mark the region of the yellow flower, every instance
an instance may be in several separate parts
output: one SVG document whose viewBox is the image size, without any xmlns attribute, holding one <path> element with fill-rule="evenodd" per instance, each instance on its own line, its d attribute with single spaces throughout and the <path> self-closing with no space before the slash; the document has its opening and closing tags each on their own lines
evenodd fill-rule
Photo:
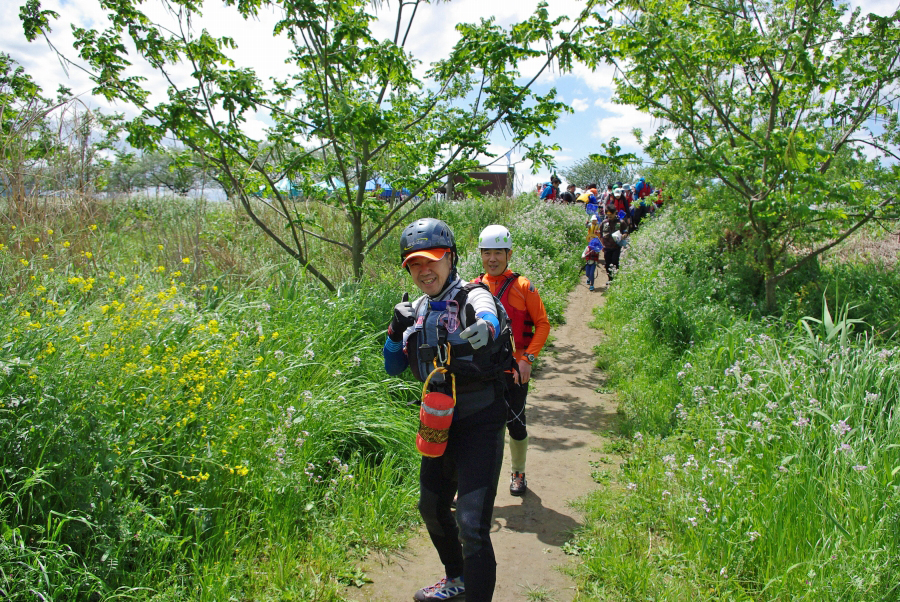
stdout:
<svg viewBox="0 0 900 602">
<path fill-rule="evenodd" d="M 46 231 L 48 235 L 53 235 L 54 231 L 51 229 L 47 229 L 47 231 Z"/>
<path fill-rule="evenodd" d="M 91 224 L 89 227 L 90 230 L 92 231 L 96 231 L 97 229 L 97 225 L 95 224 Z"/>
<path fill-rule="evenodd" d="M 63 247 L 65 248 L 69 248 L 70 246 L 70 242 L 68 241 L 64 241 L 63 243 Z"/>
<path fill-rule="evenodd" d="M 162 251 L 164 248 L 162 244 L 160 244 L 157 246 L 158 250 Z"/>
<path fill-rule="evenodd" d="M 40 237 L 35 237 L 33 241 L 34 242 L 40 242 Z"/>
<path fill-rule="evenodd" d="M 50 257 L 46 254 L 43 254 L 42 257 L 42 259 L 46 260 Z"/>
<path fill-rule="evenodd" d="M 25 259 L 19 259 L 20 263 L 25 267 L 29 266 L 29 262 Z"/>
<path fill-rule="evenodd" d="M 190 264 L 190 258 L 186 257 L 182 259 L 182 263 L 185 264 Z"/>
<path fill-rule="evenodd" d="M 180 496 L 181 493 L 180 490 L 175 490 L 174 495 L 176 496 Z"/>
<path fill-rule="evenodd" d="M 276 331 L 277 332 L 273 332 L 271 336 L 272 339 L 276 339 L 279 337 L 279 333 Z"/>
</svg>

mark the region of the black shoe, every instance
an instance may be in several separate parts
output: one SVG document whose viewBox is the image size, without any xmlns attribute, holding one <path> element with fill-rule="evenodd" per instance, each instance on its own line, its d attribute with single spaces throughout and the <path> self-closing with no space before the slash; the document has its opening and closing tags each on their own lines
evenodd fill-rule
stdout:
<svg viewBox="0 0 900 602">
<path fill-rule="evenodd" d="M 527 482 L 524 472 L 513 472 L 512 475 L 509 490 L 510 488 L 510 494 L 514 496 L 523 496 L 527 489 Z"/>
</svg>

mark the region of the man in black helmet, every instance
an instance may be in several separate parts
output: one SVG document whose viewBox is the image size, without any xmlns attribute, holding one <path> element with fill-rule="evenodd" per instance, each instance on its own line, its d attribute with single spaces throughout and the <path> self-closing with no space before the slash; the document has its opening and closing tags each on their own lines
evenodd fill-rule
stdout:
<svg viewBox="0 0 900 602">
<path fill-rule="evenodd" d="M 506 415 L 504 370 L 511 366 L 512 356 L 508 319 L 485 286 L 465 283 L 456 272 L 457 253 L 453 233 L 444 221 L 428 218 L 411 223 L 401 235 L 401 261 L 423 295 L 410 303 L 407 293 L 395 307 L 383 351 L 386 371 L 395 376 L 409 367 L 418 380 L 428 380 L 430 390 L 452 395 L 455 401 L 451 426 L 438 440 L 447 444 L 441 456 L 421 458 L 419 510 L 445 570 L 445 578 L 414 593 L 416 601 L 447 600 L 464 594 L 467 602 L 491 601 L 496 579 L 496 562 L 490 538 L 491 518 L 502 463 Z M 450 506 L 458 489 L 455 520 Z M 421 428 L 418 435 L 435 437 Z"/>
</svg>

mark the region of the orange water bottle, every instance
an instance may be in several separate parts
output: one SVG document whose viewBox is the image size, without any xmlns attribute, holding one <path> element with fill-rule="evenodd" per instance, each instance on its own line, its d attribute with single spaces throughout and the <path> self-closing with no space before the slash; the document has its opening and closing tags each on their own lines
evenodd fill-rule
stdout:
<svg viewBox="0 0 900 602">
<path fill-rule="evenodd" d="M 444 452 L 446 448 L 455 405 L 455 399 L 449 395 L 437 392 L 429 392 L 424 394 L 420 408 L 420 420 L 416 440 L 416 447 L 420 454 L 427 457 L 440 457 Z M 426 381 L 426 388 L 431 376 Z"/>
</svg>

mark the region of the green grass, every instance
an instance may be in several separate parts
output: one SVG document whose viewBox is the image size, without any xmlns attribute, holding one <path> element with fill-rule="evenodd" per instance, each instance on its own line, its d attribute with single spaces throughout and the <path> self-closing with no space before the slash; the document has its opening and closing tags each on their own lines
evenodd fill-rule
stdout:
<svg viewBox="0 0 900 602">
<path fill-rule="evenodd" d="M 634 240 L 623 269 L 596 321 L 610 341 L 598 351 L 619 395 L 625 417 L 624 431 L 634 444 L 620 476 L 625 491 L 605 490 L 583 503 L 590 520 L 575 542 L 585 560 L 580 586 L 587 599 L 616 600 L 897 600 L 900 565 L 894 552 L 900 540 L 900 427 L 895 410 L 900 394 L 900 355 L 890 318 L 897 311 L 897 296 L 868 296 L 867 291 L 891 292 L 898 281 L 896 270 L 874 269 L 869 263 L 829 262 L 810 270 L 818 280 L 797 279 L 781 288 L 782 313 L 763 316 L 743 264 L 670 214 L 653 220 Z M 835 323 L 865 320 L 844 343 L 824 325 L 807 320 L 810 329 L 800 326 L 801 311 L 820 319 L 826 302 Z M 832 293 L 813 303 L 807 296 L 818 290 Z"/>
<path fill-rule="evenodd" d="M 59 213 L 16 228 L 0 226 L 0 565 L 0 597 L 12 600 L 226 600 L 339 600 L 342 586 L 366 580 L 355 567 L 369 551 L 399 549 L 417 521 L 417 456 L 413 446 L 419 386 L 408 378 L 388 378 L 383 370 L 381 348 L 391 307 L 411 284 L 398 265 L 395 235 L 367 259 L 365 279 L 352 283 L 345 259 L 316 248 L 327 274 L 341 286 L 331 295 L 230 208 L 182 201 L 146 199 L 98 205 L 88 221 L 75 213 Z M 438 214 L 457 228 L 466 278 L 477 274 L 474 245 L 479 230 L 490 223 L 510 222 L 523 271 L 537 283 L 557 321 L 561 319 L 566 293 L 577 279 L 577 213 L 524 198 L 516 202 L 484 200 L 423 206 L 421 215 Z M 562 269 L 530 270 L 528 257 L 557 256 Z M 343 227 L 326 208 L 319 208 L 319 222 L 340 232 Z"/>
</svg>

